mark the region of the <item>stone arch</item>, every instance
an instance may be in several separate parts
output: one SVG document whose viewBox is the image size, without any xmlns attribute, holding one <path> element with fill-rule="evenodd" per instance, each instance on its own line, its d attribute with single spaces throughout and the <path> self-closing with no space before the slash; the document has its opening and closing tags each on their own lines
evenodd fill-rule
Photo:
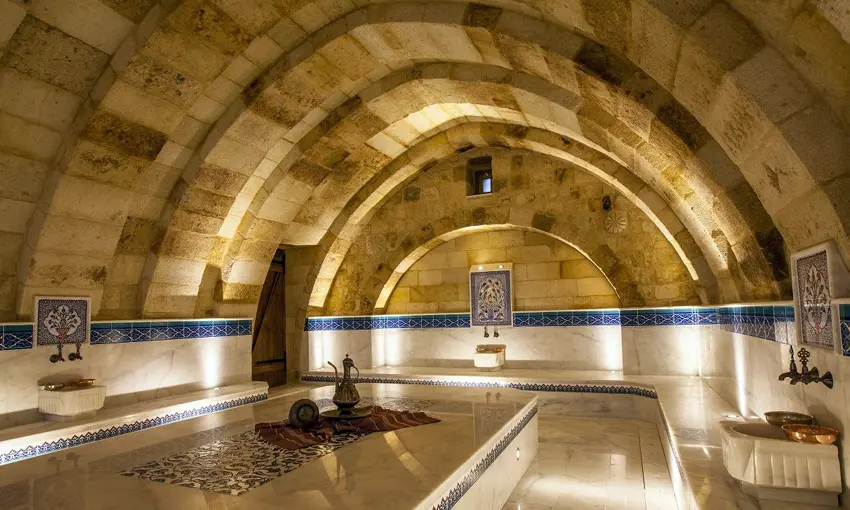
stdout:
<svg viewBox="0 0 850 510">
<path fill-rule="evenodd" d="M 512 231 L 531 232 L 546 236 L 566 245 L 577 251 L 598 270 L 611 286 L 619 299 L 616 286 L 593 260 L 576 245 L 549 232 L 531 227 L 525 227 L 509 224 L 501 225 L 472 226 L 445 233 L 428 241 L 413 251 L 400 262 L 382 288 L 379 294 L 373 310 L 373 314 L 381 314 L 387 311 L 388 302 L 405 273 L 421 259 L 445 243 L 457 238 L 484 232 Z M 617 283 L 624 284 L 629 287 L 635 285 L 632 280 L 625 280 Z"/>
<path fill-rule="evenodd" d="M 843 215 L 844 205 L 840 199 L 847 194 L 842 192 L 845 181 L 835 176 L 843 175 L 843 167 L 833 164 L 843 158 L 833 157 L 834 137 L 830 139 L 822 134 L 829 133 L 834 124 L 829 124 L 833 116 L 824 112 L 820 103 L 813 107 L 798 109 L 791 113 L 786 109 L 780 112 L 764 102 L 772 101 L 776 96 L 766 95 L 758 97 L 753 101 L 751 97 L 737 97 L 742 95 L 749 96 L 751 90 L 755 84 L 747 73 L 761 65 L 775 72 L 767 73 L 759 73 L 758 80 L 770 83 L 783 83 L 782 77 L 788 63 L 781 61 L 771 64 L 775 52 L 771 53 L 772 48 L 761 48 L 757 39 L 754 44 L 751 38 L 741 37 L 733 38 L 733 43 L 727 43 L 724 48 L 715 47 L 722 41 L 713 42 L 699 36 L 705 32 L 705 26 L 713 26 L 713 22 L 727 20 L 734 22 L 716 24 L 737 36 L 749 29 L 744 21 L 742 28 L 738 14 L 721 2 L 710 6 L 697 7 L 696 3 L 676 12 L 671 12 L 669 8 L 656 8 L 645 2 L 632 2 L 636 5 L 624 9 L 629 15 L 616 18 L 620 24 L 627 23 L 622 26 L 615 24 L 616 28 L 607 24 L 599 25 L 592 20 L 601 19 L 598 15 L 603 8 L 595 5 L 578 11 L 568 10 L 569 18 L 575 20 L 573 24 L 579 26 L 581 31 L 592 35 L 616 51 L 627 55 L 644 67 L 652 70 L 649 74 L 654 76 L 663 74 L 661 68 L 674 70 L 669 73 L 670 80 L 659 79 L 660 83 L 668 84 L 675 89 L 678 83 L 684 83 L 678 86 L 686 88 L 696 81 L 698 85 L 709 85 L 700 87 L 691 87 L 698 92 L 692 95 L 696 98 L 691 106 L 688 101 L 682 101 L 687 107 L 696 109 L 700 106 L 704 111 L 700 118 L 714 119 L 717 124 L 733 124 L 725 121 L 729 118 L 728 112 L 733 111 L 746 112 L 749 117 L 762 117 L 755 120 L 761 127 L 753 132 L 764 133 L 764 116 L 770 117 L 770 120 L 783 123 L 775 132 L 769 127 L 768 140 L 761 145 L 779 146 L 779 151 L 772 152 L 786 151 L 779 156 L 785 159 L 780 163 L 798 167 L 802 166 L 804 171 L 809 167 L 814 168 L 813 159 L 830 157 L 826 164 L 819 166 L 825 170 L 819 173 L 811 172 L 815 177 L 812 181 L 819 185 L 831 180 L 832 187 L 827 191 L 823 187 L 813 188 L 805 178 L 802 186 L 788 185 L 793 189 L 802 193 L 796 197 L 803 204 L 793 209 L 794 214 L 790 215 L 787 208 L 783 209 L 780 223 L 782 232 L 793 232 L 792 247 L 810 244 L 824 237 L 834 236 L 839 238 L 840 244 L 844 244 Z M 124 220 L 122 231 L 118 241 L 116 241 L 115 229 L 106 229 L 99 225 L 90 225 L 98 222 L 89 217 L 82 218 L 78 216 L 89 216 L 86 211 L 73 208 L 67 204 L 56 203 L 57 207 L 34 219 L 30 238 L 35 240 L 29 248 L 20 252 L 20 267 L 25 268 L 19 275 L 25 286 L 20 292 L 22 296 L 40 289 L 50 289 L 58 286 L 65 287 L 73 287 L 78 284 L 86 287 L 80 290 L 89 291 L 92 284 L 99 285 L 98 281 L 105 272 L 105 265 L 100 262 L 109 259 L 107 253 L 119 245 L 133 244 L 136 238 L 138 219 L 125 214 L 125 209 L 118 207 L 110 209 L 106 218 L 114 216 L 108 226 L 119 226 L 120 220 Z M 235 94 L 231 85 L 246 86 L 250 83 L 241 83 L 257 75 L 271 55 L 278 53 L 282 54 L 287 44 L 284 40 L 279 40 L 281 34 L 280 24 L 296 26 L 288 17 L 285 21 L 280 21 L 279 13 L 269 9 L 253 12 L 249 15 L 228 3 L 224 3 L 230 21 L 245 28 L 245 32 L 250 35 L 262 33 L 267 27 L 278 28 L 278 40 L 269 35 L 251 39 L 247 35 L 245 41 L 248 46 L 243 52 L 255 60 L 240 55 L 227 65 L 225 72 L 214 78 L 210 72 L 210 78 L 203 83 L 213 83 L 218 82 L 215 87 L 210 86 L 208 91 L 213 96 L 217 91 L 225 104 Z M 175 133 L 179 131 L 182 138 L 188 140 L 187 145 L 169 145 L 167 149 L 163 144 L 156 158 L 162 158 L 158 164 L 174 169 L 178 166 L 168 166 L 173 163 L 179 166 L 184 159 L 188 159 L 187 154 L 192 152 L 190 146 L 203 136 L 208 125 L 201 120 L 199 124 L 197 117 L 209 115 L 209 119 L 216 118 L 224 111 L 225 106 L 206 95 L 199 97 L 192 107 L 194 118 L 190 115 L 180 118 L 173 130 L 169 129 Z M 689 66 L 674 65 L 669 66 L 671 59 L 653 59 L 656 53 L 649 49 L 653 46 L 647 41 L 632 40 L 629 35 L 632 31 L 624 29 L 632 22 L 641 27 L 640 23 L 648 23 L 648 19 L 660 26 L 668 26 L 671 40 L 685 40 L 688 44 L 682 54 L 687 57 Z M 96 241 L 100 248 L 95 252 L 80 254 L 70 254 L 66 252 L 51 251 L 49 242 L 54 233 L 71 224 L 77 227 L 81 237 L 89 236 L 93 243 L 81 243 L 90 246 Z M 112 87 L 106 95 L 113 94 L 106 102 L 122 116 L 129 113 L 119 106 L 125 102 L 132 103 L 126 99 L 134 94 L 145 100 L 134 103 L 139 111 L 151 111 L 150 102 L 146 102 L 149 98 L 133 90 L 124 83 L 118 87 Z M 53 186 L 57 193 L 49 193 L 46 198 L 67 196 L 77 198 L 78 183 L 68 180 Z M 432 13 L 439 12 L 449 13 L 461 11 L 461 19 L 475 19 L 474 8 L 465 13 L 463 3 L 459 8 L 452 10 L 450 5 L 436 5 L 424 11 Z M 515 13 L 499 11 L 494 25 L 505 27 L 512 23 L 517 24 L 519 19 Z M 709 111 L 705 104 L 715 100 L 715 94 L 720 82 L 726 88 L 721 92 L 726 96 L 716 100 L 721 104 L 723 111 L 715 114 L 714 110 Z M 178 40 L 183 35 L 172 24 L 165 30 L 156 32 L 157 41 L 164 41 L 169 35 Z M 139 265 L 138 257 L 131 263 L 125 262 L 120 268 L 110 267 L 109 274 L 134 273 L 133 269 Z M 121 155 L 117 156 L 122 171 L 135 163 L 145 164 L 126 157 L 125 147 L 120 147 Z M 166 171 L 161 167 L 151 169 L 149 164 L 148 172 L 161 172 L 159 179 L 164 183 L 173 177 L 174 171 Z M 155 133 L 142 132 L 147 135 L 151 135 L 150 141 L 155 142 L 149 147 L 155 147 L 161 141 L 160 132 L 154 129 Z M 725 73 L 732 75 L 737 71 L 737 76 L 732 76 L 739 81 L 730 86 L 728 82 L 718 78 Z M 120 67 L 120 61 L 128 55 L 132 55 L 133 43 L 122 53 L 121 58 L 116 59 L 116 66 Z M 737 1 L 736 7 L 749 13 L 758 12 L 758 7 L 747 6 L 741 7 Z M 153 239 L 149 244 L 140 250 L 145 249 L 149 246 L 160 245 L 158 234 L 149 234 Z M 336 19 L 344 13 L 345 9 L 327 15 L 328 20 Z M 179 184 L 173 196 L 185 198 L 183 188 Z M 24 315 L 27 299 L 19 299 L 20 313 Z M 684 76 L 679 80 L 677 68 L 690 72 L 692 76 Z M 551 15 L 554 20 L 564 20 L 565 13 Z M 147 24 L 148 29 L 158 26 L 158 19 L 154 20 Z M 115 119 L 99 117 L 101 124 L 107 124 Z M 806 146 L 814 148 L 821 147 L 828 145 L 827 150 L 806 150 Z M 754 46 L 761 49 L 755 54 L 751 51 L 742 51 Z M 180 219 L 188 223 L 202 221 L 196 218 Z M 303 29 L 298 30 L 297 43 L 301 43 Z M 771 172 L 765 171 L 759 175 L 769 180 Z M 551 37 L 553 33 L 547 29 L 539 32 Z M 771 33 L 770 38 L 776 41 L 782 37 Z M 169 109 L 169 115 L 162 115 L 163 119 L 172 119 L 172 113 Z M 529 8 L 516 6 L 517 10 L 529 12 Z M 173 241 L 166 235 L 164 240 L 166 245 Z M 169 219 L 175 215 L 168 212 L 163 216 Z M 288 13 L 300 19 L 306 19 L 293 12 Z M 749 15 L 748 19 L 759 21 L 757 16 Z M 741 159 L 742 154 L 736 151 L 736 161 Z M 176 294 L 189 289 L 175 288 Z M 823 24 L 822 19 L 817 17 L 818 27 Z M 804 129 L 807 124 L 813 126 L 814 130 Z M 210 243 L 210 239 L 204 238 L 201 244 Z M 743 108 L 729 108 L 732 103 Z M 61 216 L 72 210 L 72 214 L 67 217 Z M 806 42 L 806 47 L 813 46 L 810 40 Z M 201 74 L 206 70 L 196 69 L 197 74 Z M 842 133 L 841 127 L 831 131 Z M 316 25 L 307 28 L 309 32 L 316 28 Z M 746 69 L 741 69 L 745 64 L 752 64 Z M 615 72 L 609 75 L 619 80 Z M 703 72 L 706 76 L 693 78 Z M 724 149 L 735 151 L 732 147 L 724 147 Z M 792 83 L 794 80 L 785 80 L 784 83 Z M 331 31 L 326 31 L 322 36 L 327 36 Z M 695 70 L 701 62 L 705 65 Z M 127 281 L 133 282 L 133 277 L 128 277 Z M 809 18 L 815 17 L 810 13 L 806 13 Z M 775 169 L 776 165 L 768 165 L 769 168 Z M 127 252 L 120 252 L 126 259 Z M 784 137 L 792 139 L 788 144 Z M 550 12 L 549 8 L 542 7 L 546 12 Z M 792 69 L 792 78 L 797 79 Z M 810 78 L 815 73 L 806 73 Z M 811 29 L 809 33 L 815 33 L 816 29 Z M 755 158 L 757 163 L 761 163 L 761 159 Z M 739 82 L 747 86 L 737 86 Z M 722 126 L 715 129 L 721 132 Z M 231 50 L 234 55 L 239 51 Z M 800 137 L 812 137 L 804 140 Z M 797 175 L 795 170 L 789 173 Z M 751 181 L 758 179 L 747 177 Z M 533 29 L 526 32 L 533 34 Z M 148 227 L 147 231 L 156 230 Z M 823 51 L 814 53 L 822 55 Z M 307 11 L 299 11 L 302 15 Z M 835 82 L 844 83 L 840 79 Z M 707 99 L 700 103 L 699 99 Z M 220 241 L 212 241 L 214 245 Z M 712 94 L 705 93 L 708 89 Z M 106 79 L 106 85 L 111 80 Z M 686 16 L 681 12 L 688 12 Z M 826 26 L 833 26 L 827 22 Z M 830 45 L 823 45 L 831 49 Z M 223 76 L 224 80 L 217 80 Z M 143 154 L 150 154 L 152 150 Z M 137 198 L 132 196 L 133 202 Z M 606 26 L 611 29 L 602 29 Z M 816 87 L 820 90 L 825 87 Z M 156 209 L 155 205 L 149 208 Z M 759 166 L 754 163 L 754 168 Z M 167 178 L 161 177 L 168 174 Z M 768 212 L 774 213 L 769 208 Z M 267 33 L 273 34 L 273 30 Z M 781 178 L 778 182 L 784 182 Z M 85 224 L 78 222 L 90 222 Z"/>
<path fill-rule="evenodd" d="M 438 143 L 428 143 L 427 160 L 404 161 L 389 166 L 376 176 L 375 182 L 363 188 L 349 204 L 320 244 L 324 252 L 323 260 L 317 264 L 316 282 L 308 285 L 310 295 L 309 306 L 316 313 L 323 308 L 332 282 L 350 246 L 378 208 L 418 175 L 423 166 L 431 167 L 473 147 L 511 147 L 539 153 L 558 159 L 582 169 L 609 185 L 643 212 L 668 241 L 679 256 L 692 279 L 696 281 L 703 303 L 716 298 L 714 276 L 692 237 L 680 224 L 666 224 L 662 219 L 674 219 L 667 208 L 660 208 L 659 202 L 645 202 L 647 187 L 641 180 L 623 178 L 627 170 L 602 158 L 580 157 L 565 146 L 559 137 L 545 137 L 546 132 L 529 128 L 522 139 L 517 137 L 515 125 L 494 123 L 490 124 L 466 124 L 453 127 L 442 133 Z"/>
<path fill-rule="evenodd" d="M 551 158 L 508 149 L 496 149 L 490 151 L 494 156 L 494 177 L 503 190 L 478 201 L 465 198 L 465 184 L 453 181 L 453 161 L 439 163 L 406 185 L 421 190 L 416 200 L 408 199 L 416 193 L 397 193 L 373 214 L 371 221 L 354 240 L 331 284 L 331 290 L 324 310 L 313 310 L 313 314 L 356 315 L 371 312 L 382 289 L 400 263 L 420 246 L 436 237 L 469 226 L 510 224 L 546 231 L 580 248 L 607 276 L 617 290 L 624 306 L 675 304 L 693 304 L 699 302 L 693 280 L 669 243 L 636 207 L 627 202 L 620 205 L 633 221 L 642 226 L 613 237 L 607 235 L 601 225 L 601 205 L 596 203 L 603 192 L 614 191 L 596 178 Z M 539 169 L 536 179 L 525 180 L 504 179 L 526 164 Z M 456 162 L 478 152 L 470 151 L 456 157 Z M 651 260 L 645 256 L 650 250 L 659 258 Z M 558 202 L 545 199 L 558 196 Z"/>
<path fill-rule="evenodd" d="M 233 259 L 224 261 L 225 271 L 234 258 L 237 264 L 242 260 L 246 260 L 244 254 L 239 253 L 247 244 L 252 251 L 258 246 L 254 243 L 246 243 L 240 239 L 239 242 L 232 244 L 228 256 Z M 231 286 L 234 288 L 234 292 L 224 292 L 225 295 L 235 299 L 240 299 L 236 296 L 240 293 L 249 293 L 241 295 L 243 299 L 252 292 L 256 293 L 257 287 L 256 282 L 253 289 L 249 287 L 247 288 L 238 284 Z M 759 257 L 758 253 L 760 250 L 756 244 L 755 238 L 753 239 L 748 248 L 738 248 L 740 254 L 745 257 L 754 253 L 758 259 Z M 274 230 L 277 232 L 271 232 L 275 235 L 279 234 L 284 236 L 286 230 L 291 230 L 293 225 L 274 225 Z M 261 210 L 263 207 L 263 201 L 268 198 L 263 194 L 259 194 L 260 202 L 252 204 L 251 208 L 254 210 Z M 264 250 L 272 250 L 277 241 L 280 241 L 279 237 L 278 239 L 263 239 L 266 245 Z M 253 218 L 248 216 L 249 223 L 243 223 L 240 225 L 240 229 L 246 232 L 252 229 Z M 313 236 L 308 238 L 307 244 L 308 243 L 316 242 L 321 234 L 321 231 L 315 231 L 315 230 L 308 235 Z M 695 208 L 692 204 L 688 204 L 681 200 L 679 202 L 684 205 L 680 210 L 690 212 Z M 726 232 L 747 232 L 748 228 L 727 228 Z M 289 179 L 281 181 L 283 186 L 290 190 L 292 181 L 293 180 Z M 295 204 L 289 203 L 290 209 L 294 211 L 290 214 L 290 218 L 300 213 L 298 212 L 293 212 L 297 209 L 291 209 L 292 205 L 300 206 L 301 204 Z M 301 235 L 311 227 L 299 227 L 298 234 Z M 753 203 L 758 201 L 754 196 L 750 196 L 749 205 L 753 205 Z M 315 210 L 316 209 L 327 205 L 325 204 L 319 205 L 319 201 L 313 204 Z M 716 236 L 717 229 L 711 228 L 707 229 L 708 232 L 715 232 L 715 238 Z M 759 220 L 763 222 L 767 217 L 762 210 L 761 214 L 763 219 Z M 713 242 L 713 238 L 705 234 L 709 242 Z M 284 238 L 283 242 L 291 242 L 294 240 Z M 702 211 L 708 210 L 705 206 L 701 206 Z M 780 265 L 782 264 L 781 260 L 784 260 L 784 255 L 780 257 Z M 231 217 L 238 221 L 239 217 L 231 216 Z M 306 242 L 302 240 L 294 242 Z M 260 273 L 259 267 L 256 272 Z M 227 279 L 225 276 L 225 283 L 227 283 Z M 352 105 L 346 105 L 346 107 L 350 107 Z M 752 189 L 748 192 L 752 194 Z M 243 211 L 246 206 L 242 206 Z M 302 208 L 301 213 L 305 212 Z M 268 223 L 264 226 L 269 227 Z M 754 210 L 758 209 L 757 205 Z M 277 170 L 281 170 L 279 166 Z M 234 221 L 231 225 L 235 225 Z M 237 236 L 241 235 L 237 232 Z"/>
</svg>

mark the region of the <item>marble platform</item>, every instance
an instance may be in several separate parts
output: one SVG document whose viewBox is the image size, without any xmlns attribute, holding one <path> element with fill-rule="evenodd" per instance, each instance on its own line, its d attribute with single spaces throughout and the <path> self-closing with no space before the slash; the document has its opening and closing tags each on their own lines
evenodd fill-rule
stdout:
<svg viewBox="0 0 850 510">
<path fill-rule="evenodd" d="M 0 430 L 0 465 L 7 464 L 85 444 L 223 410 L 266 399 L 268 395 L 268 385 L 264 382 L 247 382 L 217 388 L 187 393 L 176 396 L 151 400 L 130 405 L 103 409 L 95 416 L 70 422 L 52 421 L 42 421 Z"/>
<path fill-rule="evenodd" d="M 759 416 L 743 416 L 704 380 L 695 376 L 653 376 L 625 375 L 620 371 L 592 371 L 505 369 L 498 372 L 479 372 L 473 368 L 405 367 L 379 367 L 361 370 L 361 381 L 419 385 L 443 385 L 522 389 L 538 393 L 541 413 L 552 405 L 562 406 L 558 411 L 580 416 L 602 416 L 637 419 L 656 423 L 664 448 L 666 458 L 680 510 L 766 510 L 756 499 L 742 491 L 723 466 L 721 421 L 761 421 Z M 840 507 L 775 502 L 770 504 L 770 510 L 832 510 Z M 301 376 L 305 382 L 325 381 L 327 372 L 319 369 Z"/>
<path fill-rule="evenodd" d="M 293 401 L 307 397 L 327 406 L 334 390 L 327 385 L 132 434 L 84 445 L 72 450 L 0 466 L 0 503 L 4 509 L 43 509 L 52 508 L 146 510 L 167 509 L 252 508 L 357 509 L 361 508 L 498 510 L 508 501 L 516 484 L 536 456 L 538 436 L 536 394 L 507 389 L 445 388 L 405 385 L 360 385 L 359 390 L 365 401 L 396 409 L 419 409 L 442 420 L 438 423 L 346 439 L 344 445 L 324 445 L 288 452 L 272 447 L 253 436 L 254 423 L 284 420 Z"/>
</svg>

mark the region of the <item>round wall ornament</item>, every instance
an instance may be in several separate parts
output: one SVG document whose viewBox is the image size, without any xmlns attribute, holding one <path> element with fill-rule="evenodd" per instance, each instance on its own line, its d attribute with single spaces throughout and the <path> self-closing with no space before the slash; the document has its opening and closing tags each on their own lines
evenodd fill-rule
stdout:
<svg viewBox="0 0 850 510">
<path fill-rule="evenodd" d="M 604 220 L 604 227 L 607 232 L 614 234 L 619 234 L 625 231 L 627 224 L 626 216 L 621 212 L 612 209 L 606 216 Z"/>
</svg>

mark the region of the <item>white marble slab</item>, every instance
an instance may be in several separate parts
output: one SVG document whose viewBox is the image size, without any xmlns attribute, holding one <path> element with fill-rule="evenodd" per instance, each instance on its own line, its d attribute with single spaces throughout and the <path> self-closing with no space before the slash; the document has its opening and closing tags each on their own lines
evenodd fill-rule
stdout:
<svg viewBox="0 0 850 510">
<path fill-rule="evenodd" d="M 95 412 L 103 407 L 106 395 L 106 387 L 101 385 L 65 388 L 58 391 L 51 391 L 41 388 L 38 393 L 38 410 L 48 418 L 60 421 L 69 420 L 86 415 L 94 415 Z"/>
<path fill-rule="evenodd" d="M 96 345 L 84 345 L 82 349 L 82 361 L 50 363 L 49 356 L 56 351 L 54 347 L 39 347 L 23 350 L 0 351 L 0 429 L 40 420 L 38 409 L 38 385 L 54 382 L 63 382 L 83 378 L 94 378 L 96 383 L 107 387 L 106 407 L 113 407 L 223 385 L 251 380 L 251 335 Z"/>
<path fill-rule="evenodd" d="M 96 433 L 114 428 L 120 428 L 171 415 L 188 414 L 200 415 L 194 412 L 220 404 L 268 396 L 268 384 L 264 382 L 248 382 L 209 390 L 205 390 L 119 407 L 105 409 L 96 416 L 71 422 L 43 421 L 0 430 L 0 456 L 13 451 L 19 451 L 32 447 L 39 447 L 45 444 Z"/>
<path fill-rule="evenodd" d="M 308 331 L 310 370 L 321 369 L 327 360 L 340 359 L 348 352 L 360 368 L 388 365 L 393 366 L 423 366 L 469 368 L 473 366 L 472 359 L 476 346 L 484 341 L 483 328 L 428 328 L 424 329 L 385 329 L 350 331 Z M 507 345 L 506 367 L 572 370 L 622 370 L 623 360 L 619 326 L 542 327 L 500 328 L 500 337 L 486 340 Z"/>
</svg>

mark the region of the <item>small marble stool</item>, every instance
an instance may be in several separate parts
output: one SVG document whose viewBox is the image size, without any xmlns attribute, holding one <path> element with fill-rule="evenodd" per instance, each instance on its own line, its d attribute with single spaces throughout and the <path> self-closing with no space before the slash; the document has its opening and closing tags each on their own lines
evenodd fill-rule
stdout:
<svg viewBox="0 0 850 510">
<path fill-rule="evenodd" d="M 106 394 L 106 386 L 90 386 L 88 387 L 71 387 L 56 391 L 51 391 L 40 389 L 38 395 L 38 409 L 49 421 L 69 421 L 94 416 L 98 410 L 103 407 Z"/>
<path fill-rule="evenodd" d="M 501 369 L 505 362 L 505 345 L 499 345 L 483 344 L 477 346 L 473 358 L 474 366 L 480 371 L 496 371 Z"/>
</svg>

